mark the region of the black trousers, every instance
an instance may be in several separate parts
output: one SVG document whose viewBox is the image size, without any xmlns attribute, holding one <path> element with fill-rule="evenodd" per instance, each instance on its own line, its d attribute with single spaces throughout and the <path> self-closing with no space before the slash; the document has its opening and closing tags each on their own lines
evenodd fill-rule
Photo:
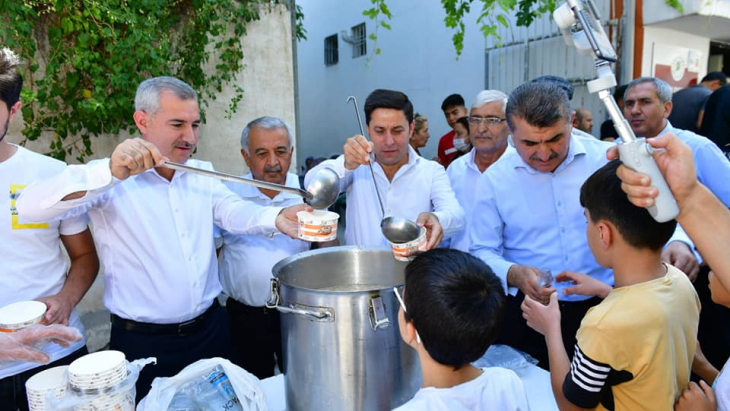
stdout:
<svg viewBox="0 0 730 411">
<path fill-rule="evenodd" d="M 498 344 L 505 344 L 527 353 L 539 361 L 538 366 L 549 371 L 549 360 L 547 348 L 544 336 L 529 327 L 522 315 L 521 305 L 524 299 L 524 293 L 518 292 L 516 296 L 507 296 L 507 300 L 504 321 L 496 342 Z M 599 303 L 601 299 L 595 297 L 588 300 L 575 302 L 559 302 L 561 314 L 561 328 L 564 345 L 569 358 L 572 359 L 576 342 L 576 334 L 582 320 L 588 310 Z"/>
<path fill-rule="evenodd" d="M 730 355 L 730 313 L 730 309 L 712 302 L 710 293 L 708 276 L 710 269 L 706 267 L 702 267 L 694 285 L 702 306 L 700 314 L 698 334 L 698 339 L 702 350 L 707 359 L 711 363 L 720 371 Z"/>
<path fill-rule="evenodd" d="M 264 307 L 254 307 L 243 304 L 229 297 L 226 304 L 226 308 L 230 318 L 233 340 L 233 344 L 238 355 L 238 360 L 237 364 L 260 379 L 273 376 L 277 360 L 281 370 L 282 364 L 282 349 L 280 319 L 280 313 L 275 309 L 268 309 Z"/>
<path fill-rule="evenodd" d="M 4 378 L 0 380 L 0 410 L 5 411 L 29 411 L 27 396 L 25 386 L 26 381 L 36 374 L 48 369 L 69 364 L 88 353 L 87 347 L 84 346 L 67 356 L 57 360 L 49 364 L 28 370 L 16 375 Z"/>
<path fill-rule="evenodd" d="M 132 332 L 112 322 L 110 349 L 124 352 L 128 361 L 142 358 L 157 357 L 157 365 L 149 364 L 143 368 L 136 385 L 136 401 L 138 402 L 148 394 L 153 378 L 174 376 L 187 366 L 201 359 L 220 357 L 234 361 L 235 354 L 231 344 L 230 324 L 225 311 L 216 303 L 211 313 L 194 332 L 184 335 L 164 333 Z"/>
</svg>

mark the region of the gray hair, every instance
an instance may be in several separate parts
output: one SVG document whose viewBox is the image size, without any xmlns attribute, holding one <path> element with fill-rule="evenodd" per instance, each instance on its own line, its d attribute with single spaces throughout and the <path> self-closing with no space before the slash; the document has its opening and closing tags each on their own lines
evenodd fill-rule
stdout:
<svg viewBox="0 0 730 411">
<path fill-rule="evenodd" d="M 672 90 L 668 83 L 663 80 L 653 77 L 640 77 L 633 80 L 628 84 L 623 96 L 625 101 L 628 94 L 631 89 L 635 86 L 639 84 L 646 83 L 652 83 L 656 89 L 656 93 L 662 104 L 663 104 L 672 100 Z"/>
<path fill-rule="evenodd" d="M 293 137 L 289 126 L 282 120 L 278 118 L 269 116 L 264 116 L 248 122 L 241 135 L 241 148 L 248 154 L 250 154 L 249 149 L 249 134 L 252 128 L 257 128 L 269 130 L 280 128 L 284 128 L 287 132 L 290 149 L 293 145 Z"/>
<path fill-rule="evenodd" d="M 424 115 L 419 113 L 415 113 L 414 118 L 415 125 L 414 128 L 414 133 L 418 132 L 423 128 L 424 124 L 424 123 L 428 121 L 427 117 Z"/>
<path fill-rule="evenodd" d="M 532 126 L 542 128 L 551 126 L 561 119 L 569 121 L 572 113 L 570 101 L 564 89 L 554 83 L 544 82 L 528 82 L 518 87 L 510 94 L 506 108 L 506 118 L 510 129 L 514 131 L 514 117 L 519 117 Z"/>
<path fill-rule="evenodd" d="M 176 78 L 167 76 L 161 76 L 148 79 L 144 81 L 138 86 L 135 98 L 135 110 L 144 112 L 150 115 L 155 115 L 159 110 L 159 102 L 161 91 L 167 91 L 172 93 L 178 98 L 182 100 L 198 100 L 197 93 L 186 83 Z"/>
<path fill-rule="evenodd" d="M 482 90 L 477 94 L 471 107 L 473 109 L 481 107 L 489 103 L 496 101 L 503 101 L 502 110 L 506 112 L 506 108 L 508 100 L 508 96 L 504 93 L 500 91 L 496 90 Z"/>
</svg>

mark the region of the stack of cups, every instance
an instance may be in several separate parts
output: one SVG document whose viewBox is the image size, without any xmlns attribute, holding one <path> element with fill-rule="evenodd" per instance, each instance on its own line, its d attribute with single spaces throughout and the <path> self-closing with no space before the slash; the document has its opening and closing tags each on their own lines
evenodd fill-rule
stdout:
<svg viewBox="0 0 730 411">
<path fill-rule="evenodd" d="M 22 301 L 5 306 L 0 309 L 0 332 L 7 332 L 5 333 L 15 332 L 32 325 L 39 323 L 42 319 L 46 312 L 47 308 L 44 303 L 37 301 Z"/>
<path fill-rule="evenodd" d="M 99 411 L 103 410 L 126 411 L 134 411 L 135 405 L 134 393 L 131 388 L 128 392 L 104 394 L 127 377 L 127 364 L 124 353 L 117 351 L 102 351 L 86 355 L 76 360 L 68 367 L 69 383 L 72 389 L 83 394 L 99 394 L 88 402 L 74 407 L 74 411 Z"/>
<path fill-rule="evenodd" d="M 51 391 L 58 400 L 65 395 L 67 385 L 65 375 L 68 366 L 60 366 L 45 370 L 35 375 L 26 381 L 26 389 L 29 407 L 30 411 L 44 411 L 50 409 L 46 401 L 47 396 Z"/>
</svg>

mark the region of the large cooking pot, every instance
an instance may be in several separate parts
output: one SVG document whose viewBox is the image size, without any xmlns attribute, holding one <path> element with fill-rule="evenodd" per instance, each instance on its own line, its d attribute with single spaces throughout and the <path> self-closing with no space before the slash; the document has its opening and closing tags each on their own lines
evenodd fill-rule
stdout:
<svg viewBox="0 0 730 411">
<path fill-rule="evenodd" d="M 283 260 L 274 266 L 270 300 L 268 306 L 277 308 L 281 313 L 281 322 L 287 407 L 287 411 L 344 410 L 390 410 L 411 399 L 421 385 L 420 366 L 416 352 L 401 341 L 398 326 L 398 302 L 392 288 L 403 285 L 405 263 L 395 261 L 391 250 L 376 250 L 353 247 L 335 247 L 301 253 Z"/>
</svg>

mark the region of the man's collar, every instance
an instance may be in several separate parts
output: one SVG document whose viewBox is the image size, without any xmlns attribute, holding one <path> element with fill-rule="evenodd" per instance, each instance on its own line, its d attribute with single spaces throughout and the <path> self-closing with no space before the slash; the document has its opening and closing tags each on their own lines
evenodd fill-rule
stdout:
<svg viewBox="0 0 730 411">
<path fill-rule="evenodd" d="M 661 130 L 657 136 L 663 135 L 664 134 L 668 132 L 672 132 L 672 133 L 676 134 L 675 129 L 671 124 L 669 120 L 667 118 L 665 127 Z"/>
</svg>

